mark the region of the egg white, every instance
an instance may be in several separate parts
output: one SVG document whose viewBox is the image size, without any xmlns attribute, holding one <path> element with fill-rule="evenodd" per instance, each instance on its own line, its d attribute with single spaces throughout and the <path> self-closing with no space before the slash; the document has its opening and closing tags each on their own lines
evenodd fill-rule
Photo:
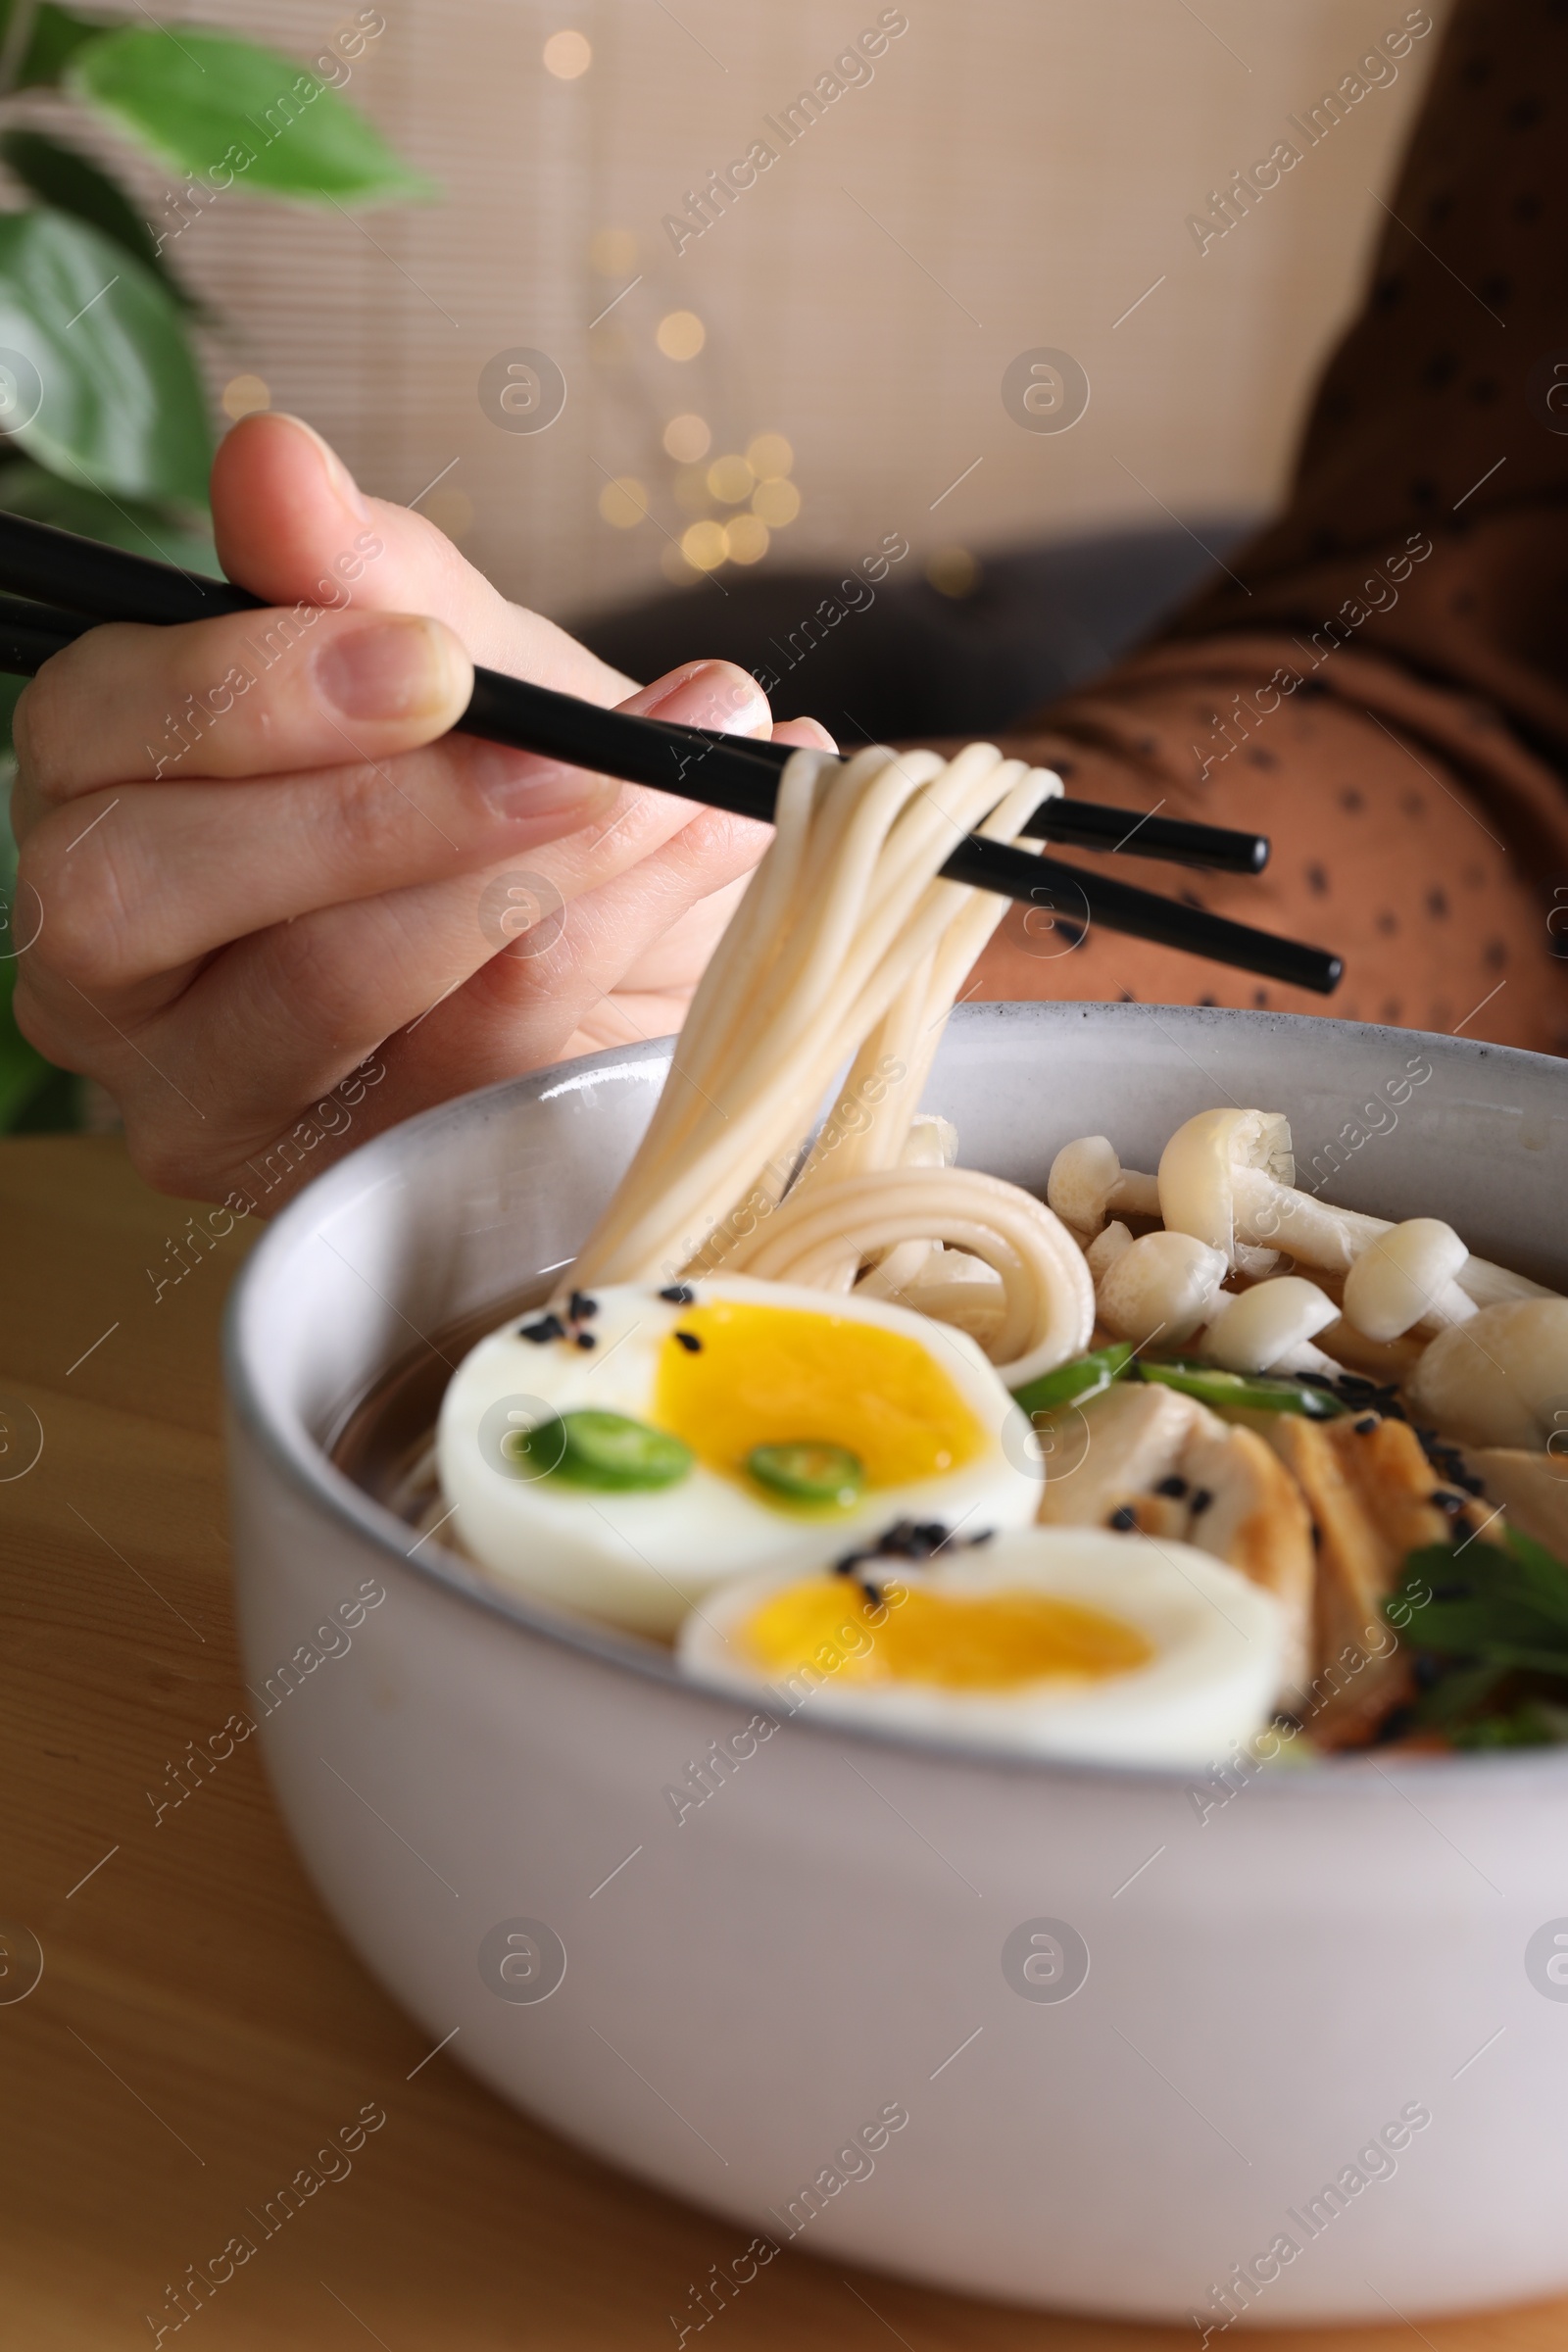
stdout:
<svg viewBox="0 0 1568 2352">
<path fill-rule="evenodd" d="M 655 1284 L 597 1289 L 591 1351 L 564 1340 L 535 1344 L 518 1335 L 538 1314 L 525 1315 L 480 1340 L 460 1365 L 445 1394 L 437 1434 L 439 1477 L 463 1549 L 494 1575 L 535 1595 L 634 1631 L 671 1636 L 691 1606 L 736 1574 L 818 1568 L 901 1519 L 941 1520 L 967 1533 L 1024 1526 L 1038 1508 L 1042 1481 L 1029 1423 L 972 1339 L 893 1303 L 735 1276 L 693 1281 L 688 1287 L 700 1305 L 724 1300 L 808 1311 L 880 1326 L 921 1344 L 966 1403 L 985 1436 L 975 1458 L 947 1474 L 867 1492 L 852 1509 L 812 1518 L 783 1510 L 699 1461 L 679 1484 L 660 1490 L 591 1491 L 558 1479 L 517 1476 L 495 1458 L 497 1419 L 526 1430 L 557 1412 L 598 1407 L 649 1421 L 663 1342 L 690 1309 L 661 1298 Z"/>
<path fill-rule="evenodd" d="M 1154 1654 L 1141 1666 L 1084 1683 L 1042 1681 L 996 1691 L 956 1690 L 914 1681 L 866 1685 L 827 1670 L 771 1683 L 746 1651 L 743 1630 L 761 1603 L 799 1579 L 783 1572 L 737 1579 L 710 1595 L 686 1621 L 677 1640 L 677 1662 L 697 1680 L 765 1702 L 775 1713 L 797 1713 L 1061 1759 L 1173 1766 L 1209 1765 L 1270 1721 L 1283 1669 L 1287 1632 L 1284 1614 L 1274 1597 L 1237 1571 L 1183 1544 L 1137 1542 L 1102 1530 L 1036 1527 L 1004 1534 L 983 1550 L 926 1570 L 889 1560 L 888 1578 L 957 1596 L 1029 1590 L 1099 1610 L 1141 1633 Z M 861 1621 L 844 1646 L 850 1655 L 875 1633 Z M 845 1579 L 847 1625 L 857 1602 L 856 1587 Z"/>
</svg>

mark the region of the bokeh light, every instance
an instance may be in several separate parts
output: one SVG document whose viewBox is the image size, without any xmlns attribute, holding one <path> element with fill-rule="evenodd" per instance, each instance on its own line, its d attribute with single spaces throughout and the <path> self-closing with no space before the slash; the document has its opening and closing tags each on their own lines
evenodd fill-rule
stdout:
<svg viewBox="0 0 1568 2352">
<path fill-rule="evenodd" d="M 679 362 L 690 361 L 701 352 L 707 339 L 705 324 L 695 313 L 683 310 L 666 314 L 660 321 L 656 335 L 659 350 L 668 359 Z"/>
<path fill-rule="evenodd" d="M 766 554 L 770 539 L 768 527 L 754 514 L 742 514 L 731 519 L 724 530 L 726 552 L 730 560 L 739 564 L 749 564 L 758 562 Z"/>
<path fill-rule="evenodd" d="M 764 432 L 755 437 L 747 447 L 746 457 L 759 480 L 763 481 L 785 478 L 792 472 L 794 461 L 794 450 L 785 436 L 772 432 Z"/>
<path fill-rule="evenodd" d="M 960 599 L 972 593 L 979 580 L 979 565 L 971 552 L 959 545 L 949 545 L 934 551 L 927 561 L 925 570 L 928 582 L 943 595 L 953 599 Z"/>
<path fill-rule="evenodd" d="M 671 418 L 664 429 L 662 444 L 666 454 L 681 465 L 693 465 L 706 457 L 711 445 L 711 429 L 703 417 L 693 413 L 684 413 Z"/>
<path fill-rule="evenodd" d="M 708 469 L 707 484 L 712 497 L 722 504 L 741 505 L 751 494 L 756 482 L 754 470 L 745 458 L 732 454 L 719 457 Z"/>
<path fill-rule="evenodd" d="M 591 44 L 582 33 L 574 29 L 563 29 L 551 35 L 544 44 L 542 54 L 546 70 L 557 78 L 567 81 L 577 79 L 590 69 L 593 54 Z"/>
<path fill-rule="evenodd" d="M 701 571 L 710 571 L 723 563 L 728 553 L 725 528 L 714 520 L 706 519 L 691 523 L 682 535 L 680 543 L 682 555 L 692 566 Z"/>
<path fill-rule="evenodd" d="M 220 397 L 221 407 L 230 419 L 236 420 L 249 414 L 270 408 L 271 395 L 268 383 L 257 374 L 243 373 L 233 377 L 224 386 Z"/>
<path fill-rule="evenodd" d="M 802 503 L 800 494 L 792 482 L 780 479 L 768 479 L 760 483 L 751 501 L 753 514 L 770 527 L 776 529 L 788 526 L 799 514 Z"/>
</svg>

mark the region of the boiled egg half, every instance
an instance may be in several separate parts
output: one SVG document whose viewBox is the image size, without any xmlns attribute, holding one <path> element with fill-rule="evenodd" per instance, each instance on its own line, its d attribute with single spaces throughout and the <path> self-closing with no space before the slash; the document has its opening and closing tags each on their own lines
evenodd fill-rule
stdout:
<svg viewBox="0 0 1568 2352">
<path fill-rule="evenodd" d="M 487 1336 L 461 1363 L 445 1394 L 438 1429 L 438 1472 L 462 1548 L 500 1579 L 562 1604 L 639 1632 L 669 1635 L 715 1585 L 751 1571 L 804 1575 L 905 1519 L 971 1534 L 1027 1525 L 1038 1507 L 1042 1480 L 1029 1423 L 972 1339 L 896 1304 L 736 1276 L 670 1286 L 609 1286 L 561 1314 L 531 1313 Z"/>
<path fill-rule="evenodd" d="M 1141 1543 L 1102 1530 L 1038 1527 L 1001 1535 L 981 1550 L 947 1555 L 925 1570 L 895 1559 L 859 1561 L 852 1573 L 773 1573 L 730 1582 L 686 1619 L 677 1643 L 678 1662 L 696 1678 L 762 1702 L 770 1710 L 1063 1759 L 1175 1766 L 1210 1764 L 1270 1721 L 1284 1666 L 1287 1623 L 1275 1598 L 1239 1573 L 1185 1544 Z"/>
</svg>

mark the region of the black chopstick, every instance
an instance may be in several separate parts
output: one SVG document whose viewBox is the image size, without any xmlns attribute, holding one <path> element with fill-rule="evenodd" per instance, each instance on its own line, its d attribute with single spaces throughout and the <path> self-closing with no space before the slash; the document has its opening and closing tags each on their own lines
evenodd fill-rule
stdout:
<svg viewBox="0 0 1568 2352">
<path fill-rule="evenodd" d="M 1202 869 L 1256 875 L 1267 865 L 1271 846 L 1267 837 L 1194 821 L 1164 818 L 1063 796 L 1044 801 L 1026 833 L 1067 846 L 1127 855 Z M 793 755 L 793 747 L 781 742 L 748 740 L 747 752 L 782 768 Z M 682 730 L 714 742 L 734 741 L 705 729 Z"/>
<path fill-rule="evenodd" d="M 0 587 L 102 621 L 118 619 L 172 624 L 261 608 L 261 599 L 227 582 L 178 569 L 21 517 L 0 514 Z M 1140 819 L 1125 810 L 1063 798 L 1052 802 L 1042 835 L 1062 845 L 1128 854 L 1209 869 L 1254 874 L 1262 870 L 1270 848 L 1265 836 L 1152 815 Z M 536 702 L 528 714 L 514 691 L 521 683 L 480 670 L 462 729 L 564 759 L 575 756 L 563 747 L 570 729 L 564 714 Z M 644 719 L 684 748 L 694 743 L 734 754 L 742 747 L 734 737 Z M 588 763 L 655 788 L 671 789 L 666 772 L 632 772 L 608 755 Z M 791 755 L 791 746 L 746 740 L 745 757 L 780 768 Z M 514 728 L 531 714 L 551 728 L 551 743 L 525 743 L 515 731 L 496 732 L 508 718 Z M 759 797 L 737 810 L 765 817 L 771 813 L 771 797 Z M 732 792 L 745 783 L 725 759 L 722 768 Z M 706 780 L 716 783 L 718 772 L 704 766 Z M 692 773 L 675 757 L 679 775 Z"/>
<path fill-rule="evenodd" d="M 605 710 L 570 696 L 476 666 L 473 693 L 458 728 L 546 757 L 763 819 L 771 816 L 783 748 Z M 262 600 L 230 583 L 184 571 L 23 517 L 0 514 L 0 586 L 32 603 L 0 597 L 0 665 L 26 675 L 87 628 L 112 619 L 166 625 L 263 610 Z M 944 875 L 1040 907 L 1067 900 L 1060 918 L 1075 921 L 1077 900 L 1088 903 L 1087 920 L 1321 994 L 1332 993 L 1343 973 L 1340 958 L 1320 949 L 1296 943 L 1024 851 L 970 835 L 943 867 Z M 1152 817 L 1129 827 L 1123 810 L 1097 810 L 1090 824 L 1122 825 L 1126 844 L 1079 836 L 1080 846 L 1152 850 Z M 1067 840 L 1060 811 L 1089 805 L 1055 801 L 1040 829 L 1049 839 Z M 1233 870 L 1255 871 L 1261 860 L 1255 836 L 1230 836 L 1229 863 L 1245 843 L 1247 862 Z M 1182 832 L 1212 835 L 1223 852 L 1222 828 L 1183 827 Z M 1185 862 L 1216 863 L 1211 854 Z"/>
</svg>

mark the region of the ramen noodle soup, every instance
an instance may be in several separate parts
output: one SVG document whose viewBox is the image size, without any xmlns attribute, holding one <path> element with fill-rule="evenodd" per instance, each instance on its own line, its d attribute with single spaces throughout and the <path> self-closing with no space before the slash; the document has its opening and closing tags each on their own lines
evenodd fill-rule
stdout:
<svg viewBox="0 0 1568 2352">
<path fill-rule="evenodd" d="M 963 833 L 1012 841 L 1059 782 L 978 744 L 952 759 L 870 748 L 845 764 L 801 752 L 783 772 L 774 839 L 704 977 L 644 1142 L 555 1295 L 472 1334 L 447 1385 L 402 1376 L 361 1414 L 338 1458 L 504 1587 L 672 1647 L 682 1670 L 760 1705 L 1025 1753 L 1127 1764 L 1203 1765 L 1239 1745 L 1291 1758 L 1391 1742 L 1437 1751 L 1568 1739 L 1568 1300 L 1480 1258 L 1440 1219 L 1378 1220 L 1298 1188 L 1286 1115 L 1226 1105 L 1186 1120 L 1150 1171 L 1124 1167 L 1108 1137 L 1067 1142 L 1032 1191 L 957 1164 L 958 1137 L 917 1106 L 946 1018 L 1004 904 L 940 874 Z"/>
</svg>

